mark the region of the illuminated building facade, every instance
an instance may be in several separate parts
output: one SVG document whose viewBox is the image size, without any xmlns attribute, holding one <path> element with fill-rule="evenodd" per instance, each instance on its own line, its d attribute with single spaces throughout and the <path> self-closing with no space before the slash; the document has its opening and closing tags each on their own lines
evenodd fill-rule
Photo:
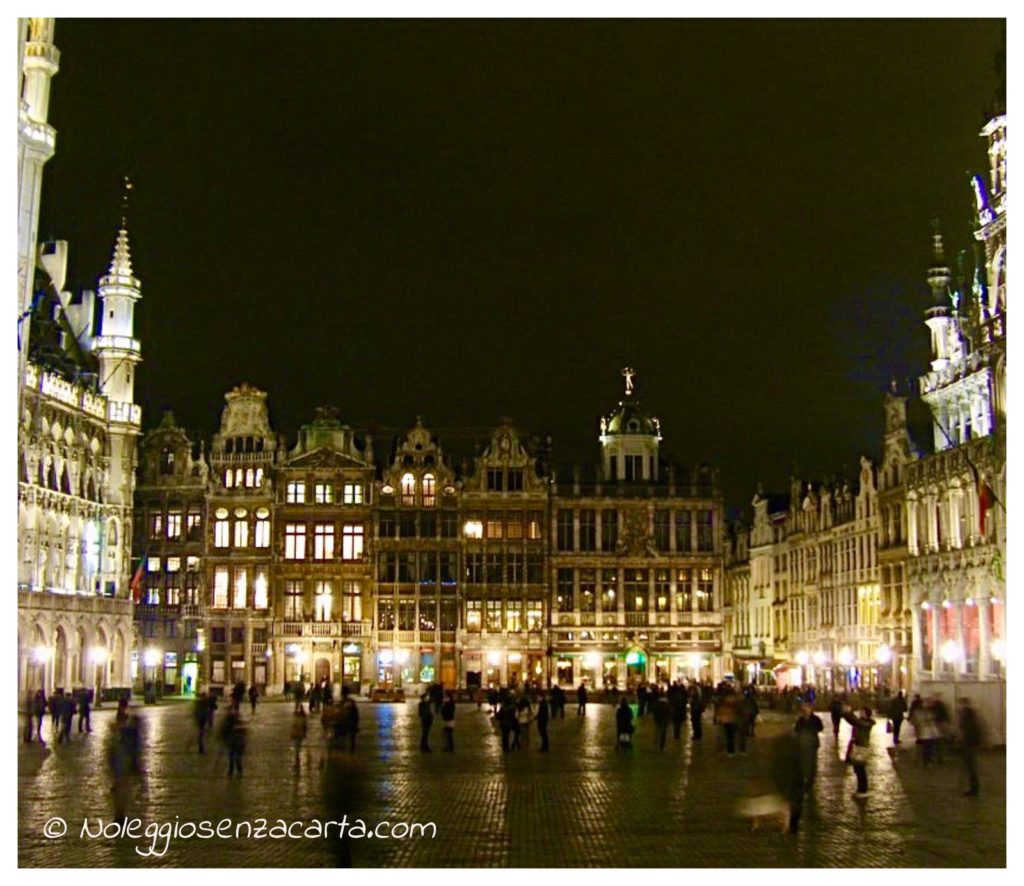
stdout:
<svg viewBox="0 0 1024 886">
<path fill-rule="evenodd" d="M 134 372 L 142 353 L 133 331 L 134 304 L 141 298 L 140 282 L 133 276 L 125 224 L 118 233 L 108 273 L 101 278 L 98 292 L 102 319 L 98 330 L 94 322 L 96 292 L 65 292 L 67 243 L 36 244 L 43 167 L 55 149 L 55 132 L 47 122 L 50 81 L 57 71 L 60 55 L 53 42 L 53 19 L 31 19 L 19 21 L 18 172 L 18 308 L 18 691 L 129 686 L 133 607 L 128 596 L 136 438 L 141 424 L 141 410 L 134 402 Z"/>
<path fill-rule="evenodd" d="M 593 475 L 580 468 L 553 476 L 550 500 L 550 639 L 553 676 L 560 684 L 627 687 L 643 680 L 664 682 L 682 678 L 718 679 L 722 675 L 723 505 L 716 472 L 708 467 L 681 470 L 659 459 L 661 436 L 659 420 L 645 413 L 634 391 L 632 370 L 624 370 L 626 395 L 600 423 L 601 463 Z"/>
<path fill-rule="evenodd" d="M 994 732 L 996 740 L 1005 740 L 1006 384 L 1006 113 L 998 108 L 980 132 L 987 141 L 990 165 L 987 183 L 981 175 L 973 178 L 977 210 L 975 236 L 980 248 L 972 281 L 955 280 L 945 261 L 941 238 L 935 234 L 932 265 L 927 276 L 934 299 L 924 318 L 932 337 L 932 368 L 918 380 L 921 397 L 932 412 L 935 454 L 909 463 L 906 468 L 908 576 L 912 612 L 915 688 L 947 697 L 970 696 Z"/>
</svg>

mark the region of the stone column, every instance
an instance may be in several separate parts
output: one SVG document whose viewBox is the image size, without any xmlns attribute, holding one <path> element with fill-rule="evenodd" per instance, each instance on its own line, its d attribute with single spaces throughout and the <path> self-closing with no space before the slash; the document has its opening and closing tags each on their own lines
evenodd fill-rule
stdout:
<svg viewBox="0 0 1024 886">
<path fill-rule="evenodd" d="M 959 648 L 959 658 L 953 662 L 953 666 L 954 672 L 959 675 L 964 675 L 966 672 L 966 651 L 964 639 L 963 618 L 963 608 L 965 604 L 961 601 L 956 601 L 953 603 L 954 611 L 954 619 L 955 639 Z"/>
<path fill-rule="evenodd" d="M 912 670 L 913 676 L 912 685 L 916 686 L 919 675 L 924 668 L 922 640 L 926 623 L 925 618 L 928 614 L 928 610 L 922 609 L 919 604 L 914 603 L 912 609 L 911 625 L 912 633 L 912 657 L 913 661 Z"/>
<path fill-rule="evenodd" d="M 244 626 L 244 679 L 247 684 L 251 684 L 253 679 L 253 663 L 252 640 L 253 634 L 251 616 L 246 614 Z"/>
<path fill-rule="evenodd" d="M 982 680 L 988 679 L 990 675 L 990 644 L 991 640 L 989 626 L 989 611 L 990 604 L 988 598 L 976 598 L 975 603 L 978 612 L 979 634 L 978 678 Z"/>
</svg>

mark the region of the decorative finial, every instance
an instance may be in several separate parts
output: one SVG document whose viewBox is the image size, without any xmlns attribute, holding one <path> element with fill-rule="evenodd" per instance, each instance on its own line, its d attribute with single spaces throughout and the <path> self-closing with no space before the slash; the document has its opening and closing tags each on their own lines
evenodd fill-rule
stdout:
<svg viewBox="0 0 1024 886">
<path fill-rule="evenodd" d="M 121 197 L 121 224 L 122 228 L 127 228 L 127 221 L 130 205 L 130 194 L 133 188 L 133 184 L 129 176 L 125 175 L 123 179 Z"/>
<path fill-rule="evenodd" d="M 630 396 L 633 394 L 634 386 L 633 378 L 635 377 L 636 373 L 631 367 L 622 368 L 621 374 L 625 379 L 625 392 L 626 396 Z"/>
<path fill-rule="evenodd" d="M 898 383 L 896 378 L 893 374 L 890 381 L 890 390 L 893 395 L 898 395 Z"/>
</svg>

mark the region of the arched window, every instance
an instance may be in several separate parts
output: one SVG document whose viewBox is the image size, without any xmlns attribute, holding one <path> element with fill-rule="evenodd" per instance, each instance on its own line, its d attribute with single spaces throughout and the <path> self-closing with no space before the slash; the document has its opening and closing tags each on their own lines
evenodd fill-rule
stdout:
<svg viewBox="0 0 1024 886">
<path fill-rule="evenodd" d="M 415 479 L 412 473 L 405 473 L 401 479 L 401 493 L 403 505 L 413 505 L 415 500 Z"/>
<path fill-rule="evenodd" d="M 434 474 L 428 473 L 423 476 L 422 484 L 423 504 L 424 507 L 434 507 L 436 500 L 436 486 Z"/>
</svg>

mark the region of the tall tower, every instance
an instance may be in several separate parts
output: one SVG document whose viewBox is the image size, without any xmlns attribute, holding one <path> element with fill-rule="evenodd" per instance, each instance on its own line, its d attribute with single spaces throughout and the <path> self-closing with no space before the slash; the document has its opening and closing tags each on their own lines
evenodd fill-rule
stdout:
<svg viewBox="0 0 1024 886">
<path fill-rule="evenodd" d="M 108 502 L 128 507 L 132 505 L 136 456 L 136 439 L 141 429 L 141 408 L 134 403 L 134 381 L 135 367 L 141 360 L 141 346 L 133 331 L 134 305 L 141 298 L 140 281 L 133 276 L 126 227 L 124 220 L 118 233 L 108 274 L 101 278 L 98 290 L 101 306 L 100 334 L 93 339 L 92 349 L 98 360 L 101 392 L 107 397 L 110 441 L 110 457 Z"/>
<path fill-rule="evenodd" d="M 50 18 L 19 19 L 19 56 L 20 60 L 18 118 L 18 281 L 19 353 L 19 390 L 23 382 L 29 334 L 28 308 L 31 304 L 36 256 L 43 167 L 55 152 L 56 131 L 47 123 L 50 83 L 59 66 L 59 52 L 53 43 L 54 19 Z"/>
<path fill-rule="evenodd" d="M 942 237 L 936 221 L 933 236 L 933 250 L 932 261 L 927 272 L 927 281 L 932 293 L 931 305 L 925 312 L 925 322 L 931 332 L 932 358 L 931 365 L 934 371 L 940 371 L 948 365 L 950 358 L 949 346 L 951 322 L 949 307 L 949 288 L 951 280 L 951 272 L 945 261 Z"/>
</svg>

